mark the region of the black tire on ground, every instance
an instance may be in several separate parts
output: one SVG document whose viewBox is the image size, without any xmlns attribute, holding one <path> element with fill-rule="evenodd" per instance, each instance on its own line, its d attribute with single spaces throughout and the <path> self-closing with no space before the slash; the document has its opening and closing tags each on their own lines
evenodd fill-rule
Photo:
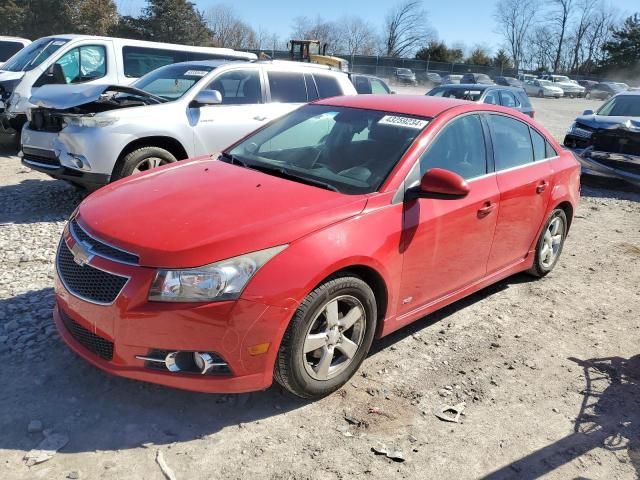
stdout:
<svg viewBox="0 0 640 480">
<path fill-rule="evenodd" d="M 365 358 L 371 346 L 376 329 L 377 317 L 377 307 L 374 294 L 369 285 L 357 276 L 345 275 L 330 278 L 311 292 L 300 305 L 296 311 L 284 335 L 278 351 L 274 372 L 274 378 L 282 387 L 298 397 L 309 399 L 321 398 L 342 387 L 357 370 Z M 307 370 L 307 358 L 303 351 L 305 340 L 317 317 L 332 300 L 347 296 L 353 297 L 359 301 L 364 311 L 364 328 L 359 346 L 348 365 L 337 375 L 326 380 L 319 380 L 312 377 Z"/>
<path fill-rule="evenodd" d="M 539 90 L 538 92 L 538 96 L 539 98 L 543 98 L 544 96 L 544 92 L 543 90 Z"/>
<path fill-rule="evenodd" d="M 114 181 L 132 175 L 139 166 L 152 159 L 156 159 L 160 165 L 176 162 L 176 157 L 168 151 L 159 147 L 147 146 L 135 150 L 129 153 L 118 161 L 115 166 L 110 181 Z"/>
<path fill-rule="evenodd" d="M 592 93 L 589 92 L 585 93 L 585 99 L 591 99 L 591 94 Z"/>
<path fill-rule="evenodd" d="M 537 277 L 543 277 L 552 271 L 560 257 L 567 234 L 568 222 L 565 212 L 559 208 L 555 208 L 552 212 L 544 227 L 536 244 L 535 256 L 533 266 L 526 272 Z M 552 221 L 557 218 L 561 220 L 563 228 L 561 241 L 555 258 L 550 265 L 544 265 L 541 253 L 544 246 L 545 235 Z"/>
</svg>

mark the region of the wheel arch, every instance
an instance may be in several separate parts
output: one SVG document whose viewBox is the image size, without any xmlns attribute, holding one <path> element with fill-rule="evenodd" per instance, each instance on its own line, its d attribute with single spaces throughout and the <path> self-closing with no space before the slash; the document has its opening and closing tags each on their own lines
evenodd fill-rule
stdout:
<svg viewBox="0 0 640 480">
<path fill-rule="evenodd" d="M 566 216 L 567 220 L 567 234 L 569 230 L 572 223 L 574 211 L 574 208 L 570 201 L 565 200 L 556 205 L 554 209 L 558 208 L 563 210 Z"/>
<path fill-rule="evenodd" d="M 118 157 L 116 165 L 120 163 L 125 156 L 138 149 L 146 147 L 157 147 L 162 148 L 168 151 L 178 160 L 183 160 L 187 158 L 188 154 L 185 148 L 179 140 L 169 136 L 156 135 L 158 136 L 146 136 L 132 141 L 125 146 Z"/>
</svg>

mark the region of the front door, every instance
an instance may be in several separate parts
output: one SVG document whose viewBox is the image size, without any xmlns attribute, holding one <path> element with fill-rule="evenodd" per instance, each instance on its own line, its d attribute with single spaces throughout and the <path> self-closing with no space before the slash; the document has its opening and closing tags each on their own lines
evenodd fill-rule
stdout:
<svg viewBox="0 0 640 480">
<path fill-rule="evenodd" d="M 551 163 L 545 159 L 545 142 L 543 137 L 525 123 L 505 115 L 492 114 L 488 118 L 492 133 L 497 183 L 500 193 L 500 207 L 494 240 L 488 263 L 488 273 L 502 269 L 524 259 L 533 243 L 544 220 L 544 216 L 550 196 L 552 173 Z"/>
<path fill-rule="evenodd" d="M 456 172 L 469 182 L 470 192 L 465 198 L 452 200 L 436 199 L 420 199 L 407 202 L 404 207 L 403 240 L 400 248 L 403 255 L 403 269 L 398 310 L 400 315 L 410 312 L 464 287 L 484 277 L 499 208 L 499 191 L 494 175 L 488 175 L 487 151 L 483 126 L 479 116 L 474 113 L 455 118 L 444 127 L 420 159 L 420 177 L 431 168 L 438 167 Z"/>
</svg>

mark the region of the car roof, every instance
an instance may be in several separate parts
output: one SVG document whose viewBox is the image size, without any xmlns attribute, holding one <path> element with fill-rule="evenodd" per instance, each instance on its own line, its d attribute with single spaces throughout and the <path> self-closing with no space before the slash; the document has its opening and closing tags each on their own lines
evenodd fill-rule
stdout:
<svg viewBox="0 0 640 480">
<path fill-rule="evenodd" d="M 453 89 L 458 90 L 469 89 L 478 90 L 495 89 L 508 90 L 522 92 L 522 89 L 518 87 L 505 86 L 501 85 L 489 84 L 453 84 L 449 85 L 442 85 L 435 88 L 442 89 Z"/>
<path fill-rule="evenodd" d="M 332 97 L 314 102 L 314 104 L 333 106 L 339 106 L 391 112 L 408 115 L 413 115 L 427 117 L 434 117 L 446 110 L 458 106 L 471 104 L 468 101 L 438 97 L 421 96 L 411 95 L 355 95 L 351 96 Z"/>
</svg>

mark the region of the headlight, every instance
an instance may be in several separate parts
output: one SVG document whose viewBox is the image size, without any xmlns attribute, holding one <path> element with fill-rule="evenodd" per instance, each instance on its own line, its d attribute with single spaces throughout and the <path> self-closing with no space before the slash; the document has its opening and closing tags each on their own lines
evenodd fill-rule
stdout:
<svg viewBox="0 0 640 480">
<path fill-rule="evenodd" d="M 105 127 L 113 124 L 118 121 L 118 117 L 104 116 L 99 117 L 95 116 L 80 116 L 64 115 L 62 119 L 65 126 L 94 127 Z"/>
<path fill-rule="evenodd" d="M 149 293 L 149 301 L 178 302 L 203 302 L 227 300 L 238 298 L 243 289 L 256 272 L 273 257 L 285 249 L 288 245 L 283 245 L 254 252 L 193 269 L 171 270 L 160 269 L 157 272 Z"/>
</svg>

